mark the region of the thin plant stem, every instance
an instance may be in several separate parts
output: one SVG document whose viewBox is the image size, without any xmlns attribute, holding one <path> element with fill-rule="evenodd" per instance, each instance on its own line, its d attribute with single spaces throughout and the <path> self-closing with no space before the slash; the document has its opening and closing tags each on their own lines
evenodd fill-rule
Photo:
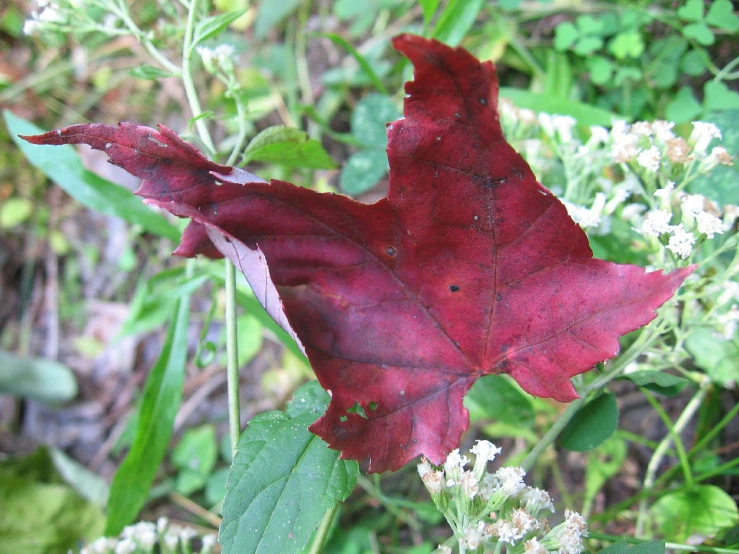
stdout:
<svg viewBox="0 0 739 554">
<path fill-rule="evenodd" d="M 308 552 L 308 554 L 320 554 L 322 551 L 332 524 L 338 511 L 339 504 L 337 501 L 333 507 L 326 512 L 317 530 L 312 543 Z"/>
<path fill-rule="evenodd" d="M 739 413 L 739 403 L 737 403 L 715 426 L 694 445 L 687 455 L 691 456 L 698 452 L 700 452 L 707 443 L 711 441 L 714 437 L 722 431 L 726 425 L 734 419 Z"/>
<path fill-rule="evenodd" d="M 232 455 L 235 456 L 237 445 L 241 432 L 240 416 L 238 350 L 237 337 L 236 303 L 235 299 L 236 279 L 235 266 L 227 259 L 225 268 L 226 276 L 226 312 L 227 362 L 227 383 L 228 395 L 229 427 Z"/>
<path fill-rule="evenodd" d="M 739 549 L 714 547 L 705 545 L 690 545 L 666 542 L 665 545 L 666 549 L 691 552 L 702 552 L 720 554 L 739 554 Z M 592 539 L 611 542 L 624 541 L 631 544 L 641 544 L 647 541 L 640 539 L 594 532 L 589 532 L 588 538 Z"/>
<path fill-rule="evenodd" d="M 701 384 L 699 390 L 691 400 L 670 430 L 669 434 L 661 441 L 648 464 L 644 481 L 643 489 L 648 490 L 654 486 L 657 471 L 674 437 L 676 447 L 681 461 L 684 470 L 687 463 L 686 483 L 692 484 L 692 476 L 679 435 L 698 410 L 705 397 L 710 381 L 706 378 Z M 646 525 L 647 497 L 640 500 L 635 531 L 635 536 L 639 537 L 643 535 Z M 646 394 L 648 401 L 651 395 Z"/>
</svg>

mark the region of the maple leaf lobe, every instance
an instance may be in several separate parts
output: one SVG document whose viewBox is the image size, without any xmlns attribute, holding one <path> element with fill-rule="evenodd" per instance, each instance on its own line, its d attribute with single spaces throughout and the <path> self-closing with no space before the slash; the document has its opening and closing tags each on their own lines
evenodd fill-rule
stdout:
<svg viewBox="0 0 739 554">
<path fill-rule="evenodd" d="M 529 393 L 568 402 L 577 396 L 569 378 L 618 353 L 618 337 L 647 323 L 693 269 L 683 268 L 667 275 L 593 259 L 585 233 L 569 218 L 563 204 L 537 182 L 527 163 L 504 140 L 497 112 L 498 83 L 492 63 L 481 63 L 465 50 L 404 34 L 392 43 L 415 64 L 415 80 L 406 84 L 405 118 L 388 125 L 389 197 L 369 206 L 339 195 L 318 193 L 277 180 L 267 183 L 239 169 L 213 164 L 163 126 L 160 131 L 130 124 L 117 127 L 82 125 L 28 139 L 41 144 L 86 143 L 108 152 L 112 161 L 144 179 L 138 193 L 149 202 L 191 221 L 176 252 L 181 255 L 228 256 L 246 276 L 268 311 L 303 347 L 322 386 L 333 393 L 327 412 L 310 427 L 345 458 L 369 461 L 369 471 L 395 470 L 422 453 L 439 465 L 456 446 L 470 419 L 462 401 L 467 390 L 482 375 L 507 372 Z"/>
</svg>

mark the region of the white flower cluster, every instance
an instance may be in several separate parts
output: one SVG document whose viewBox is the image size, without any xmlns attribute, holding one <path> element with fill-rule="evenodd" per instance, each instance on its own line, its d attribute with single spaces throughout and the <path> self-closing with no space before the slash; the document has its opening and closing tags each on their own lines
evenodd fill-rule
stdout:
<svg viewBox="0 0 739 554">
<path fill-rule="evenodd" d="M 235 51 L 234 47 L 228 44 L 221 44 L 213 49 L 201 46 L 196 48 L 196 50 L 200 56 L 206 70 L 211 73 L 217 73 L 220 69 L 227 72 L 233 69 L 235 58 Z"/>
<path fill-rule="evenodd" d="M 670 182 L 663 188 L 657 190 L 653 195 L 659 199 L 660 208 L 651 210 L 647 212 L 638 230 L 643 236 L 654 237 L 667 236 L 667 249 L 683 259 L 688 258 L 697 239 L 692 231 L 696 230 L 700 234 L 711 240 L 717 234 L 723 234 L 727 226 L 720 218 L 705 209 L 707 202 L 705 197 L 699 194 L 691 195 L 680 193 L 674 194 L 674 183 Z M 673 216 L 671 209 L 673 196 L 680 199 L 681 215 L 681 222 L 676 225 L 670 224 Z"/>
<path fill-rule="evenodd" d="M 156 524 L 149 522 L 141 522 L 125 527 L 118 538 L 104 537 L 98 539 L 80 550 L 80 554 L 153 554 L 159 544 L 159 552 L 166 554 L 192 553 L 190 542 L 199 535 L 193 528 L 170 525 L 168 518 L 161 517 Z M 200 554 L 210 554 L 216 545 L 216 534 L 202 536 Z"/>
<path fill-rule="evenodd" d="M 557 552 L 564 554 L 578 554 L 583 551 L 582 537 L 587 537 L 587 528 L 583 519 L 578 513 L 567 510 L 565 514 L 565 522 L 551 529 L 548 520 L 539 517 L 541 512 L 546 510 L 554 512 L 552 500 L 546 491 L 526 486 L 523 480 L 526 471 L 519 467 L 503 467 L 492 473 L 487 472 L 488 462 L 493 461 L 502 450 L 488 441 L 477 441 L 470 451 L 476 458 L 472 469 L 466 469 L 470 461 L 468 457 L 460 454 L 458 449 L 450 453 L 441 468 L 435 468 L 424 457 L 418 467 L 418 471 L 436 506 L 444 515 L 451 526 L 459 543 L 466 549 L 473 550 L 483 545 L 505 545 L 509 549 L 515 547 L 527 553 L 538 554 Z M 436 553 L 452 552 L 447 546 L 440 546 Z"/>
</svg>

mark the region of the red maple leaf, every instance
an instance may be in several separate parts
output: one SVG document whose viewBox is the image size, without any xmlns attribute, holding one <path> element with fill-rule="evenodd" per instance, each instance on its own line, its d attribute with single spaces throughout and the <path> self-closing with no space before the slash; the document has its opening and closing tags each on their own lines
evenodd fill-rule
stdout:
<svg viewBox="0 0 739 554">
<path fill-rule="evenodd" d="M 175 253 L 185 256 L 227 256 L 241 269 L 270 313 L 301 343 L 323 387 L 333 393 L 329 409 L 310 429 L 346 458 L 369 461 L 369 471 L 395 470 L 422 453 L 438 465 L 457 444 L 469 423 L 462 396 L 482 375 L 508 373 L 530 394 L 568 402 L 578 396 L 569 379 L 618 354 L 620 336 L 653 320 L 656 308 L 667 301 L 693 268 L 683 268 L 668 274 L 593 259 L 586 235 L 569 217 L 562 203 L 538 183 L 528 165 L 503 138 L 497 111 L 497 79 L 492 63 L 481 63 L 462 48 L 453 49 L 435 41 L 403 34 L 393 44 L 415 64 L 415 80 L 406 84 L 405 118 L 388 125 L 390 174 L 389 197 L 369 206 L 339 195 L 320 193 L 277 180 L 267 183 L 242 170 L 212 163 L 162 125 L 160 131 L 137 125 L 77 125 L 26 139 L 37 144 L 83 143 L 107 152 L 113 163 L 144 179 L 138 193 L 150 203 L 191 220 Z"/>
</svg>

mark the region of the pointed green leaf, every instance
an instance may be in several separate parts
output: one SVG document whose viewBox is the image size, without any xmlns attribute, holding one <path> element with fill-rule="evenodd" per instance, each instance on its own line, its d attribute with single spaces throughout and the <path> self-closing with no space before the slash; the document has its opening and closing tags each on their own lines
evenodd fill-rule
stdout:
<svg viewBox="0 0 739 554">
<path fill-rule="evenodd" d="M 559 440 L 561 446 L 571 451 L 582 452 L 591 450 L 604 442 L 614 433 L 618 426 L 619 412 L 615 395 L 611 394 L 602 394 L 587 404 L 578 411 L 561 433 Z"/>
<path fill-rule="evenodd" d="M 232 23 L 244 14 L 248 10 L 244 9 L 220 14 L 201 20 L 196 26 L 193 34 L 192 47 L 194 48 L 201 43 L 217 36 L 221 33 Z"/>
</svg>

